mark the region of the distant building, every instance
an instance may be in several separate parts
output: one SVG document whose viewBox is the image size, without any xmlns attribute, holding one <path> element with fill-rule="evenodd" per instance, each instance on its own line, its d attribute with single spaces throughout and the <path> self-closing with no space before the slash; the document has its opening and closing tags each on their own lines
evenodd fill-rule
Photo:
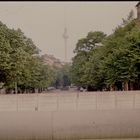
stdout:
<svg viewBox="0 0 140 140">
<path fill-rule="evenodd" d="M 140 27 L 140 1 L 136 4 L 137 12 L 137 18 L 135 20 L 137 25 Z"/>
<path fill-rule="evenodd" d="M 66 63 L 60 61 L 60 60 L 56 58 L 52 55 L 47 54 L 43 54 L 45 55 L 42 55 L 42 57 L 44 61 L 44 63 L 48 65 L 53 66 L 60 68 Z"/>
<path fill-rule="evenodd" d="M 137 18 L 140 19 L 140 1 L 139 1 L 136 6 L 137 10 Z"/>
</svg>

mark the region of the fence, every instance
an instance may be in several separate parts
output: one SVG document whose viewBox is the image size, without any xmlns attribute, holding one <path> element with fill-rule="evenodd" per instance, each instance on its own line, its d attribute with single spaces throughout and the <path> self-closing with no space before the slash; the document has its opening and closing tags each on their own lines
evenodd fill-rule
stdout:
<svg viewBox="0 0 140 140">
<path fill-rule="evenodd" d="M 103 110 L 122 109 L 140 109 L 140 91 L 126 91 L 128 92 L 122 91 L 117 91 L 113 92 L 84 92 L 64 93 L 49 93 L 37 94 L 39 93 L 33 94 L 27 94 L 7 95 L 0 95 L 0 111 L 65 111 L 84 110 Z"/>
</svg>

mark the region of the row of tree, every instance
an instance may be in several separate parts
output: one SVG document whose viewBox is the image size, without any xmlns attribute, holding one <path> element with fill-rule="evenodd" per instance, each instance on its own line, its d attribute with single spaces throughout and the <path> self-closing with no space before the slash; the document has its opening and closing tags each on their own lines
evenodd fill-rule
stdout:
<svg viewBox="0 0 140 140">
<path fill-rule="evenodd" d="M 54 79 L 54 69 L 49 66 L 44 64 L 42 58 L 39 54 L 39 49 L 36 47 L 31 39 L 26 37 L 23 32 L 19 29 L 15 30 L 16 29 L 9 29 L 6 25 L 1 22 L 0 23 L 0 84 L 1 88 L 5 88 L 7 93 L 10 92 L 14 91 L 14 93 L 21 92 L 35 92 L 35 89 L 38 89 L 39 91 L 40 92 L 45 89 L 51 84 Z"/>
<path fill-rule="evenodd" d="M 71 84 L 71 72 L 70 74 L 71 64 L 69 63 L 67 63 L 60 68 L 56 68 L 55 71 L 55 79 L 53 83 L 52 82 L 52 86 L 53 86 L 57 89 L 68 89 L 68 86 L 72 85 Z"/>
<path fill-rule="evenodd" d="M 45 91 L 49 85 L 54 86 L 57 88 L 70 86 L 71 82 L 77 85 L 77 86 L 86 88 L 90 91 L 91 90 L 127 90 L 140 89 L 140 30 L 137 26 L 133 17 L 133 13 L 131 11 L 130 14 L 126 20 L 123 20 L 122 24 L 116 28 L 112 34 L 107 36 L 104 32 L 98 31 L 93 32 L 89 32 L 87 36 L 79 40 L 74 51 L 76 55 L 73 59 L 72 66 L 70 64 L 66 64 L 61 68 L 52 67 L 47 65 L 43 62 L 43 57 L 41 57 L 39 53 L 39 49 L 36 47 L 31 39 L 26 37 L 23 32 L 19 29 L 10 29 L 0 21 L 0 88 L 5 88 L 9 92 L 14 91 L 14 93 L 21 92 L 34 92 L 37 88 L 41 93 L 44 89 Z"/>
<path fill-rule="evenodd" d="M 123 23 L 116 28 L 111 35 L 107 35 L 101 31 L 89 32 L 87 36 L 86 37 L 79 40 L 74 51 L 75 55 L 76 54 L 73 60 L 72 66 L 71 70 L 72 80 L 77 86 L 81 86 L 88 89 L 89 90 L 129 90 L 140 89 L 140 33 L 140 28 L 137 26 L 135 21 L 133 17 L 133 12 L 131 12 L 126 20 L 123 19 Z"/>
</svg>

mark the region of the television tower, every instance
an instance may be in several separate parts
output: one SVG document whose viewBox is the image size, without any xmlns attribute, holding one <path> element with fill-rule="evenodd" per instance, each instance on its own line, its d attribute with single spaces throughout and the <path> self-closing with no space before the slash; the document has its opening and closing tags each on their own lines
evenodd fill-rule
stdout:
<svg viewBox="0 0 140 140">
<path fill-rule="evenodd" d="M 66 23 L 66 8 L 64 8 L 64 31 L 63 36 L 64 40 L 65 52 L 65 62 L 67 62 L 67 45 L 68 35 Z"/>
</svg>

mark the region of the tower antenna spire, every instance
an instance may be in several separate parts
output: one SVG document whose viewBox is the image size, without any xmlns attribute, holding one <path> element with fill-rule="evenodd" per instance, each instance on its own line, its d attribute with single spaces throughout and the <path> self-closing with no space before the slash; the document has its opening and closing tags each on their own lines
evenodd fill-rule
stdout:
<svg viewBox="0 0 140 140">
<path fill-rule="evenodd" d="M 67 62 L 67 46 L 68 34 L 67 29 L 66 16 L 66 7 L 64 5 L 64 30 L 63 37 L 64 41 L 65 53 L 65 62 Z"/>
</svg>

